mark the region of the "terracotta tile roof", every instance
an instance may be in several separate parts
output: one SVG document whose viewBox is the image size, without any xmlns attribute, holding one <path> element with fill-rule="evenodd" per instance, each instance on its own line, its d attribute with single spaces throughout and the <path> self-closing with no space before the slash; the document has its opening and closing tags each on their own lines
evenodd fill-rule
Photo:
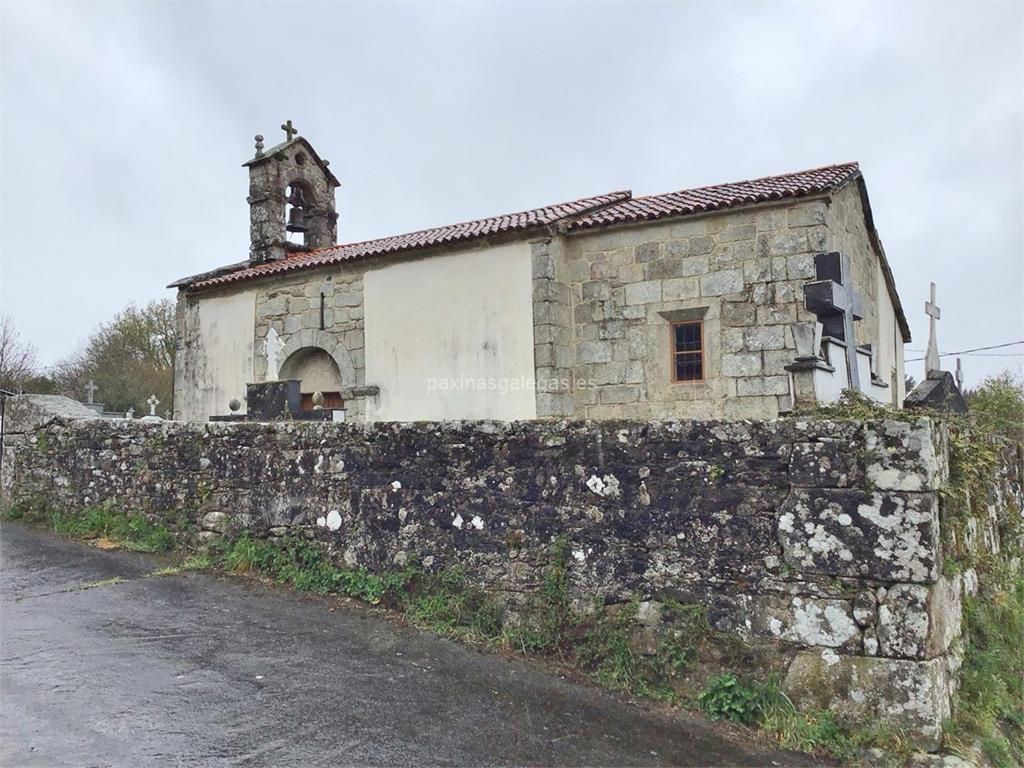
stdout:
<svg viewBox="0 0 1024 768">
<path fill-rule="evenodd" d="M 294 253 L 279 261 L 265 263 L 199 280 L 188 285 L 193 289 L 209 288 L 258 277 L 336 264 L 344 262 L 422 248 L 466 241 L 489 235 L 538 228 L 630 198 L 631 192 L 622 191 L 546 206 L 521 212 L 481 219 L 368 241 Z"/>
<path fill-rule="evenodd" d="M 859 173 L 859 165 L 853 162 L 794 173 L 739 182 L 704 187 L 657 195 L 633 198 L 605 207 L 576 219 L 569 225 L 569 231 L 577 231 L 594 227 L 651 220 L 666 217 L 712 211 L 735 206 L 803 196 L 827 191 L 836 188 Z"/>
<path fill-rule="evenodd" d="M 281 260 L 248 267 L 244 262 L 173 283 L 171 287 L 183 286 L 193 290 L 216 287 L 259 277 L 330 265 L 417 249 L 467 241 L 493 234 L 527 230 L 562 222 L 570 232 L 617 224 L 624 224 L 716 210 L 743 205 L 804 196 L 828 191 L 859 175 L 859 165 L 854 162 L 788 174 L 636 198 L 627 191 L 611 193 L 509 214 L 466 222 L 368 241 L 294 253 Z"/>
</svg>

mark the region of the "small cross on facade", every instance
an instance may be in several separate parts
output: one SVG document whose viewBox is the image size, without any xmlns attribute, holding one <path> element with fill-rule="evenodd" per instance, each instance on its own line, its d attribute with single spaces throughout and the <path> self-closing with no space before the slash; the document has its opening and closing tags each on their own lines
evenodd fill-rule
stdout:
<svg viewBox="0 0 1024 768">
<path fill-rule="evenodd" d="M 860 384 L 856 343 L 854 329 L 854 321 L 862 319 L 864 310 L 861 296 L 853 289 L 848 256 L 836 252 L 818 254 L 815 258 L 816 281 L 804 285 L 804 292 L 807 309 L 817 316 L 823 327 L 823 335 L 842 341 L 845 345 L 848 381 L 849 389 L 860 390 Z"/>
<path fill-rule="evenodd" d="M 286 141 L 290 141 L 293 137 L 293 136 L 298 134 L 298 130 L 294 128 L 290 119 L 285 122 L 287 123 L 281 125 L 281 129 L 285 131 L 286 135 Z"/>
<path fill-rule="evenodd" d="M 99 388 L 91 378 L 86 384 L 85 389 L 87 396 L 87 404 L 94 404 L 94 394 Z"/>
<path fill-rule="evenodd" d="M 154 394 L 148 398 L 146 402 L 150 407 L 150 416 L 156 416 L 156 407 L 160 402 Z"/>
<path fill-rule="evenodd" d="M 926 375 L 932 371 L 940 371 L 940 359 L 937 347 L 936 326 L 936 321 L 941 318 L 941 310 L 936 303 L 936 286 L 933 281 L 930 285 L 930 300 L 925 303 L 925 311 L 929 318 L 929 339 L 926 357 Z"/>
</svg>

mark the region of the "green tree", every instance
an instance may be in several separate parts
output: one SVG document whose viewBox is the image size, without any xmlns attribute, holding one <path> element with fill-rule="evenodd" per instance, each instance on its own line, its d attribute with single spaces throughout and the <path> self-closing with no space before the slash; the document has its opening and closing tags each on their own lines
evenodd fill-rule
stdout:
<svg viewBox="0 0 1024 768">
<path fill-rule="evenodd" d="M 986 378 L 978 388 L 966 392 L 965 396 L 971 415 L 978 425 L 987 431 L 1004 436 L 1018 442 L 1024 441 L 1024 375 L 1007 370 L 1000 375 Z"/>
<path fill-rule="evenodd" d="M 150 412 L 146 402 L 150 395 L 156 395 L 160 403 L 158 414 L 171 407 L 173 380 L 172 368 L 175 345 L 175 305 L 171 299 L 151 302 L 141 309 L 131 304 L 109 322 L 101 325 L 90 335 L 83 348 L 58 366 L 57 381 L 60 392 L 76 399 L 81 399 L 88 381 L 93 380 L 99 388 L 95 398 L 111 411 L 122 412 L 131 407 L 140 415 Z"/>
</svg>

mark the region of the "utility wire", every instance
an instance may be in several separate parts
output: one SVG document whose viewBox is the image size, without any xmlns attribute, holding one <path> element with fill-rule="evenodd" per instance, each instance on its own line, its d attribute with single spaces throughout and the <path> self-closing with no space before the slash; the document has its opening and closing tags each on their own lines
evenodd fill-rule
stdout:
<svg viewBox="0 0 1024 768">
<path fill-rule="evenodd" d="M 962 355 L 987 350 L 998 349 L 1021 344 L 1024 344 L 1024 340 L 1001 344 L 981 347 L 955 352 L 943 353 L 939 355 L 940 357 Z M 917 358 L 905 360 L 904 362 L 912 362 L 924 360 L 926 358 L 922 357 L 921 358 Z"/>
<path fill-rule="evenodd" d="M 964 356 L 973 357 L 1024 357 L 1024 353 L 972 353 Z"/>
</svg>

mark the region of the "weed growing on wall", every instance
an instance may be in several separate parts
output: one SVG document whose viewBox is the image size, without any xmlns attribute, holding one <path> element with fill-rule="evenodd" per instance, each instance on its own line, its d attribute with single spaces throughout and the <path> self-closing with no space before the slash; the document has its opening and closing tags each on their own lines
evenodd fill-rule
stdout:
<svg viewBox="0 0 1024 768">
<path fill-rule="evenodd" d="M 143 552 L 167 552 L 175 547 L 175 537 L 171 531 L 140 514 L 122 511 L 109 504 L 87 508 L 81 512 L 73 514 L 50 507 L 42 502 L 11 505 L 3 514 L 4 519 L 24 519 L 30 521 L 47 523 L 56 533 L 90 539 L 105 539 L 125 549 Z"/>
<path fill-rule="evenodd" d="M 640 649 L 636 640 L 638 603 L 634 601 L 628 604 L 600 610 L 589 616 L 578 620 L 586 629 L 579 634 L 574 650 L 575 662 L 602 684 L 612 688 L 655 699 L 674 702 L 680 699 L 672 683 L 682 677 L 696 660 L 699 646 L 711 638 L 711 630 L 703 606 L 683 604 L 669 598 L 662 605 L 662 620 L 664 624 L 653 649 Z"/>
<path fill-rule="evenodd" d="M 410 571 L 413 575 L 406 582 L 403 589 L 397 593 L 406 617 L 413 624 L 441 635 L 452 636 L 462 639 L 498 642 L 504 634 L 503 608 L 493 597 L 468 584 L 463 568 L 453 567 L 434 573 Z"/>
<path fill-rule="evenodd" d="M 1001 471 L 1022 472 L 1024 449 L 1024 381 L 1006 374 L 989 379 L 967 397 L 972 410 L 967 419 L 950 419 L 950 482 L 943 495 L 945 572 L 975 569 L 979 577 L 979 593 L 964 600 L 963 622 L 965 647 L 953 717 L 946 725 L 946 736 L 953 749 L 970 760 L 978 751 L 996 768 L 1024 765 L 1024 580 L 1020 559 L 1024 550 L 1024 526 L 1019 495 L 995 496 L 992 492 L 993 482 Z M 983 537 L 987 527 L 993 526 L 1000 545 L 998 553 L 969 539 Z M 1022 477 L 1009 477 L 1019 487 Z"/>
<path fill-rule="evenodd" d="M 968 757 L 975 745 L 995 768 L 1013 768 L 1024 764 L 1024 624 L 1024 577 L 1019 576 L 1012 580 L 1012 584 L 989 595 L 982 593 L 965 601 L 964 620 L 967 637 L 955 718 L 945 725 L 947 737 L 956 751 Z"/>
<path fill-rule="evenodd" d="M 412 574 L 412 570 L 382 575 L 373 574 L 363 568 L 352 570 L 338 568 L 331 563 L 325 553 L 313 543 L 297 538 L 285 538 L 279 541 L 256 538 L 246 532 L 233 541 L 222 543 L 216 562 L 228 570 L 238 572 L 255 572 L 303 591 L 343 594 L 375 605 L 389 598 L 393 601 L 396 594 L 403 590 Z"/>
<path fill-rule="evenodd" d="M 781 689 L 778 679 L 773 677 L 765 681 L 739 679 L 735 674 L 727 673 L 712 678 L 698 698 L 699 707 L 714 719 L 722 719 L 758 728 L 778 741 L 781 746 L 804 752 L 824 754 L 844 762 L 856 759 L 866 748 L 882 748 L 892 764 L 902 764 L 911 751 L 901 734 L 879 727 L 852 730 L 842 727 L 830 711 L 799 711 Z"/>
</svg>

